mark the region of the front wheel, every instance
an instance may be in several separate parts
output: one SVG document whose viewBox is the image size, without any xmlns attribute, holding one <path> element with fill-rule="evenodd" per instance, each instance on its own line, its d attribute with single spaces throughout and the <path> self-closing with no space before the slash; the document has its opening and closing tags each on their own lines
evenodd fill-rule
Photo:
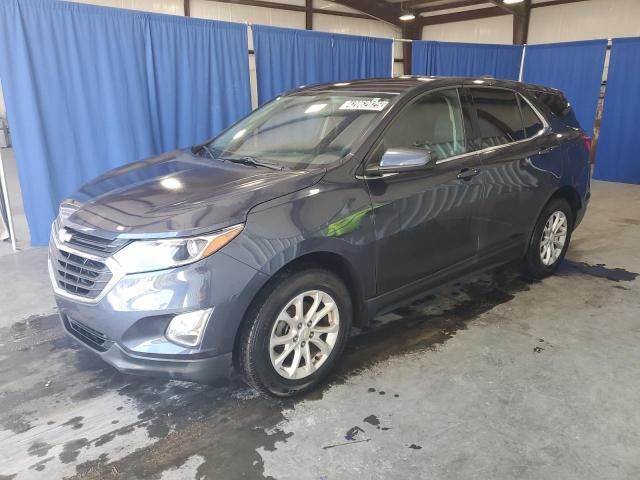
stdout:
<svg viewBox="0 0 640 480">
<path fill-rule="evenodd" d="M 254 307 L 250 312 L 241 334 L 238 357 L 240 369 L 247 383 L 257 389 L 276 396 L 285 397 L 302 393 L 315 387 L 325 378 L 341 355 L 349 335 L 352 319 L 352 305 L 348 290 L 340 278 L 328 271 L 317 269 L 309 269 L 290 274 L 285 274 L 275 278 L 259 296 Z"/>
<path fill-rule="evenodd" d="M 573 228 L 573 212 L 568 202 L 562 198 L 556 198 L 551 200 L 543 210 L 535 226 L 524 261 L 525 274 L 536 279 L 541 279 L 554 273 L 564 258 L 569 245 Z"/>
</svg>

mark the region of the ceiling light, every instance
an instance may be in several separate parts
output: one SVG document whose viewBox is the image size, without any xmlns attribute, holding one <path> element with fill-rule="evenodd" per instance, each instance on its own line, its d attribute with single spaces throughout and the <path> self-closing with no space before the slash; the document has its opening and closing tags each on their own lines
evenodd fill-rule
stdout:
<svg viewBox="0 0 640 480">
<path fill-rule="evenodd" d="M 503 0 L 504 4 L 514 4 L 521 3 L 525 0 Z"/>
<path fill-rule="evenodd" d="M 416 18 L 414 14 L 409 12 L 405 13 L 403 13 L 400 17 L 399 15 L 399 20 L 404 21 L 410 21 L 415 19 Z"/>
</svg>

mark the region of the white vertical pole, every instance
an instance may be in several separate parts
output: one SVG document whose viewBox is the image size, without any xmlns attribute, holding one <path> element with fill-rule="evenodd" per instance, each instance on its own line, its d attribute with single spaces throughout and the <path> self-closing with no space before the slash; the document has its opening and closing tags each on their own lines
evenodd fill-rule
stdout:
<svg viewBox="0 0 640 480">
<path fill-rule="evenodd" d="M 394 76 L 394 67 L 395 63 L 394 59 L 395 49 L 395 41 L 396 40 L 392 39 L 391 46 L 391 68 L 390 77 L 393 78 Z"/>
<path fill-rule="evenodd" d="M 5 175 L 4 166 L 2 155 L 3 150 L 4 149 L 0 148 L 0 185 L 2 190 L 4 201 L 7 211 L 8 225 L 9 233 L 13 250 L 17 252 L 16 240 L 15 235 L 13 224 L 12 214 L 9 199 L 6 179 Z"/>
<path fill-rule="evenodd" d="M 523 74 L 525 59 L 527 46 L 526 43 L 523 47 L 523 51 L 522 52 L 520 68 L 518 81 L 521 82 L 523 81 Z"/>
</svg>

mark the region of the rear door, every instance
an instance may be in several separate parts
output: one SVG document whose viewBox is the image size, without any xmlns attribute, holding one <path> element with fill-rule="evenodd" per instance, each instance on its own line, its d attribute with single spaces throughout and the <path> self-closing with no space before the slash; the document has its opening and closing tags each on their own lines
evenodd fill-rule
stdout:
<svg viewBox="0 0 640 480">
<path fill-rule="evenodd" d="M 526 240 L 539 212 L 561 175 L 562 163 L 562 152 L 559 139 L 553 132 L 546 121 L 532 106 L 528 100 L 512 90 L 495 87 L 475 87 L 470 89 L 474 106 L 474 130 L 482 164 L 481 180 L 484 186 L 483 196 L 476 222 L 479 238 L 479 256 L 499 255 L 502 251 L 521 247 Z"/>
<path fill-rule="evenodd" d="M 423 94 L 406 106 L 393 120 L 376 145 L 368 161 L 373 164 L 379 163 L 383 153 L 390 148 L 408 147 L 428 149 L 437 160 L 436 167 L 430 170 L 400 173 L 386 178 L 366 178 L 373 205 L 377 241 L 378 293 L 385 293 L 475 257 L 478 239 L 471 228 L 471 218 L 476 207 L 475 202 L 481 195 L 481 186 L 477 179 L 479 161 L 467 137 L 471 130 L 468 110 L 463 108 L 458 89 L 450 88 Z"/>
</svg>

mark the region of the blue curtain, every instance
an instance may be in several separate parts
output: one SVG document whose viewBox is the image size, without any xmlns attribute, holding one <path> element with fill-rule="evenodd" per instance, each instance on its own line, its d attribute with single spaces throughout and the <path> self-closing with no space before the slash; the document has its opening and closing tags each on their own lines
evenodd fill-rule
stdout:
<svg viewBox="0 0 640 480">
<path fill-rule="evenodd" d="M 259 104 L 263 104 L 283 92 L 303 85 L 363 78 L 386 77 L 391 76 L 392 40 L 274 27 L 255 24 L 252 28 L 255 56 Z"/>
<path fill-rule="evenodd" d="M 190 19 L 69 3 L 53 0 L 2 0 L 0 7 L 0 70 L 32 244 L 47 244 L 51 221 L 56 216 L 58 203 L 83 183 L 108 169 L 139 159 L 205 140 L 251 110 L 246 25 Z"/>
<path fill-rule="evenodd" d="M 341 81 L 370 78 L 390 77 L 392 73 L 393 39 L 377 38 L 337 34 L 333 34 L 333 74 L 332 81 Z"/>
<path fill-rule="evenodd" d="M 413 41 L 412 46 L 412 74 L 417 75 L 450 76 L 477 77 L 487 75 L 500 79 L 517 80 L 519 76 L 523 47 L 518 45 L 476 44 L 441 42 L 431 41 Z"/>
<path fill-rule="evenodd" d="M 640 38 L 613 39 L 604 106 L 603 115 L 596 155 L 595 178 L 603 180 L 640 184 L 640 155 L 639 155 L 637 127 L 640 123 Z"/>
<path fill-rule="evenodd" d="M 527 46 L 523 76 L 524 81 L 560 89 L 566 94 L 583 129 L 591 135 L 594 126 L 607 46 L 607 40 L 589 41 Z"/>
</svg>

